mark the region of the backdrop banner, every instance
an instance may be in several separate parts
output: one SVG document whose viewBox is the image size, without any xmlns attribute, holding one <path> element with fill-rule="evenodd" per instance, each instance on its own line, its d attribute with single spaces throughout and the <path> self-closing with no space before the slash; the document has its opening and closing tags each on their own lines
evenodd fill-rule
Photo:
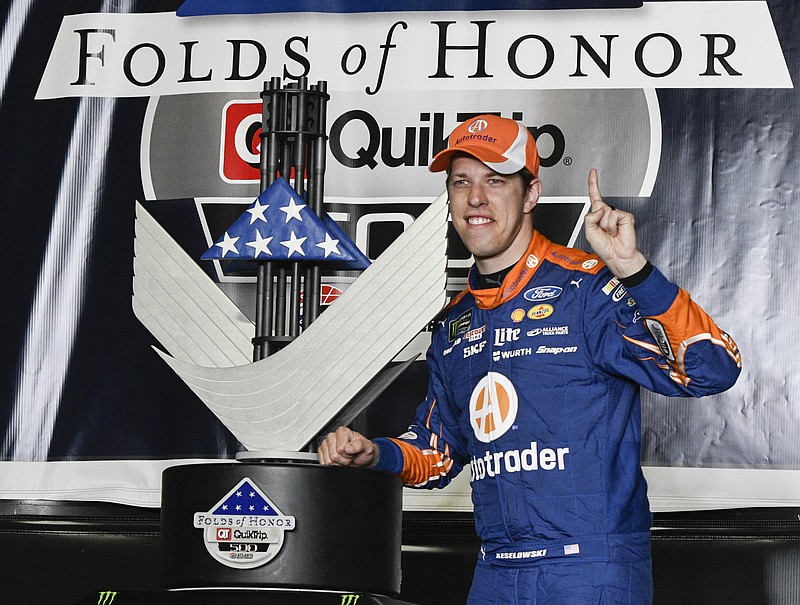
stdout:
<svg viewBox="0 0 800 605">
<path fill-rule="evenodd" d="M 580 229 L 588 207 L 587 174 L 596 166 L 605 200 L 635 214 L 640 248 L 666 275 L 684 288 L 734 337 L 743 356 L 743 374 L 730 391 L 702 399 L 673 399 L 643 392 L 643 459 L 654 510 L 800 505 L 800 377 L 790 366 L 800 355 L 797 290 L 800 152 L 797 134 L 800 6 L 791 0 L 663 1 L 386 2 L 378 12 L 367 2 L 158 0 L 66 0 L 57 3 L 11 0 L 3 13 L 0 70 L 0 228 L 7 294 L 3 298 L 4 337 L 0 341 L 0 498 L 90 500 L 159 506 L 161 470 L 177 463 L 232 459 L 242 446 L 152 348 L 171 353 L 156 325 L 175 320 L 180 307 L 153 318 L 136 311 L 149 294 L 134 286 L 134 253 L 169 254 L 198 287 L 230 304 L 224 320 L 249 338 L 255 313 L 256 280 L 200 257 L 259 194 L 261 90 L 267 80 L 326 82 L 328 139 L 325 203 L 327 212 L 368 258 L 375 260 L 444 190 L 443 177 L 425 168 L 457 122 L 488 111 L 521 121 L 535 134 L 542 159 L 543 196 L 535 219 L 540 230 L 559 243 L 587 248 Z M 409 380 L 400 381 L 370 407 L 401 433 L 425 390 L 425 364 L 417 362 Z M 468 472 L 446 491 L 405 494 L 407 509 L 470 510 Z M 448 294 L 462 290 L 471 258 L 453 237 L 448 262 Z M 333 302 L 359 275 L 353 271 L 325 272 L 322 305 Z M 137 206 L 160 227 L 147 241 L 139 235 Z M 421 333 L 408 347 L 424 351 L 428 333 Z"/>
</svg>

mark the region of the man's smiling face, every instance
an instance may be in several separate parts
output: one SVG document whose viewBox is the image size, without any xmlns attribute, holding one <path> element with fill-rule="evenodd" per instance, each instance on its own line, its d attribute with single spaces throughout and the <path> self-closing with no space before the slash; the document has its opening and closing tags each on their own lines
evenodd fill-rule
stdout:
<svg viewBox="0 0 800 605">
<path fill-rule="evenodd" d="M 475 158 L 464 155 L 455 155 L 452 160 L 447 182 L 450 201 L 450 211 L 454 227 L 465 245 L 475 259 L 478 270 L 483 274 L 496 272 L 514 264 L 525 252 L 533 233 L 531 214 L 538 200 L 541 190 L 541 183 L 536 178 L 525 191 L 523 179 L 518 175 L 503 175 L 497 173 Z"/>
</svg>

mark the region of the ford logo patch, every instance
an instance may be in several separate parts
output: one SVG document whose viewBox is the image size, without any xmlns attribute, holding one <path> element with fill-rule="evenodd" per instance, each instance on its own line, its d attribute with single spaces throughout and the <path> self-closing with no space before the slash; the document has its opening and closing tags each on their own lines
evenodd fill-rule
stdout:
<svg viewBox="0 0 800 605">
<path fill-rule="evenodd" d="M 524 292 L 524 298 L 529 301 L 538 302 L 557 298 L 562 293 L 562 288 L 557 286 L 542 286 L 530 289 Z"/>
</svg>

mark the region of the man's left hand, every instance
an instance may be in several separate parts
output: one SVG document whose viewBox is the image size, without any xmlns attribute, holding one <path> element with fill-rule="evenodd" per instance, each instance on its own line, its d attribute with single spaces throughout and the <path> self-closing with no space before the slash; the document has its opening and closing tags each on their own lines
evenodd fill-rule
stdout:
<svg viewBox="0 0 800 605">
<path fill-rule="evenodd" d="M 593 168 L 589 171 L 588 186 L 591 209 L 584 219 L 585 236 L 592 248 L 615 276 L 622 278 L 631 276 L 643 268 L 647 262 L 645 257 L 637 249 L 634 217 L 631 213 L 619 210 L 605 203 L 599 189 L 597 170 Z"/>
</svg>

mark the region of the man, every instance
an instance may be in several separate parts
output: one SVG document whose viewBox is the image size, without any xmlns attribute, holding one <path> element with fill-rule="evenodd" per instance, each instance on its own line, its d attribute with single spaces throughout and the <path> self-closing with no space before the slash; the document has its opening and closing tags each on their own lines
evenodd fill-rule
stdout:
<svg viewBox="0 0 800 605">
<path fill-rule="evenodd" d="M 588 176 L 591 210 L 585 218 L 585 234 L 596 255 L 554 244 L 533 229 L 531 216 L 541 192 L 538 155 L 533 137 L 521 123 L 485 114 L 459 125 L 429 167 L 433 172 L 446 170 L 452 223 L 475 260 L 467 289 L 452 301 L 439 319 L 427 357 L 430 374 L 429 392 L 408 432 L 396 439 L 368 439 L 344 426 L 326 437 L 318 450 L 322 464 L 368 466 L 398 474 L 406 484 L 419 487 L 443 487 L 470 461 L 475 523 L 482 545 L 468 602 L 474 604 L 578 605 L 586 603 L 652 603 L 649 533 L 651 518 L 640 462 L 641 425 L 638 385 L 670 396 L 703 396 L 732 387 L 742 367 L 736 345 L 687 294 L 669 281 L 637 250 L 633 216 L 603 203 L 595 169 Z"/>
</svg>

